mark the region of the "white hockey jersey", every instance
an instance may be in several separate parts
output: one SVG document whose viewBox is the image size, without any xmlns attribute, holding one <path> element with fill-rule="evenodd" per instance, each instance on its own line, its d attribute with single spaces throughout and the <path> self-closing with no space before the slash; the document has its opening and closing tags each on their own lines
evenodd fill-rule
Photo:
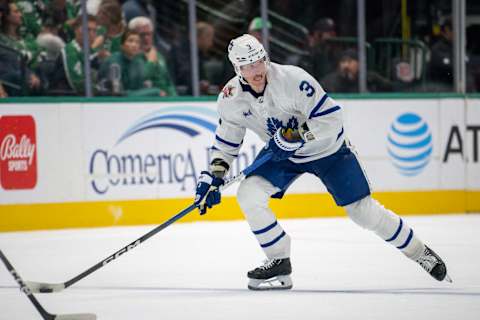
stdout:
<svg viewBox="0 0 480 320">
<path fill-rule="evenodd" d="M 338 150 L 344 141 L 342 109 L 333 99 L 328 96 L 318 82 L 304 70 L 294 66 L 271 63 L 267 75 L 267 83 L 263 94 L 257 94 L 248 85 L 242 84 L 237 76 L 230 80 L 219 95 L 217 102 L 220 119 L 216 131 L 215 141 L 212 150 L 212 159 L 217 158 L 223 159 L 230 164 L 239 152 L 247 129 L 254 131 L 263 141 L 267 142 L 279 127 L 297 129 L 306 122 L 315 139 L 307 142 L 289 159 L 296 163 L 304 163 L 331 155 Z"/>
</svg>

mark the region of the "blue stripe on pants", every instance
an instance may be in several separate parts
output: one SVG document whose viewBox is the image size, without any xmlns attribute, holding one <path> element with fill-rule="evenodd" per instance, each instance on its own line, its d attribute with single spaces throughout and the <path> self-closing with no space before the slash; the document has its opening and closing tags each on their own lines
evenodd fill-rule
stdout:
<svg viewBox="0 0 480 320">
<path fill-rule="evenodd" d="M 271 241 L 267 243 L 263 244 L 261 244 L 261 247 L 264 248 L 271 246 L 277 242 L 286 235 L 285 231 L 283 231 L 280 235 Z"/>
<path fill-rule="evenodd" d="M 400 223 L 396 231 L 392 237 L 384 241 L 390 242 L 396 239 L 401 231 L 401 230 L 403 226 L 403 222 L 401 218 L 400 219 Z"/>
<path fill-rule="evenodd" d="M 254 231 L 252 232 L 256 235 L 261 234 L 266 232 L 270 230 L 276 226 L 277 225 L 277 221 L 275 221 L 275 222 L 268 226 L 262 229 Z"/>
<path fill-rule="evenodd" d="M 413 231 L 414 230 L 410 229 L 410 232 L 404 244 L 400 246 L 396 247 L 401 250 L 402 249 L 406 248 L 410 242 L 413 237 Z"/>
</svg>

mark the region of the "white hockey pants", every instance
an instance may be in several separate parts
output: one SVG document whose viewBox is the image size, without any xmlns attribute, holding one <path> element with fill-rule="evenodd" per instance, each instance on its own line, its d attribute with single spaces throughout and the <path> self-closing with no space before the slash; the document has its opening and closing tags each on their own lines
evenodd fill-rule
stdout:
<svg viewBox="0 0 480 320">
<path fill-rule="evenodd" d="M 238 190 L 237 197 L 240 206 L 249 224 L 252 231 L 266 255 L 269 259 L 278 258 L 290 257 L 290 237 L 285 232 L 278 222 L 274 214 L 268 205 L 270 196 L 278 192 L 279 188 L 273 186 L 270 182 L 259 176 L 251 176 L 241 182 Z M 345 207 L 350 218 L 358 225 L 377 234 L 381 238 L 394 246 L 400 250 L 408 257 L 414 260 L 424 251 L 424 245 L 420 239 L 416 236 L 411 228 L 397 215 L 384 207 L 371 197 L 368 196 Z"/>
<path fill-rule="evenodd" d="M 420 239 L 416 236 L 412 229 L 408 226 L 404 220 L 390 210 L 387 209 L 378 202 L 369 196 L 368 196 L 345 207 L 350 218 L 357 224 L 366 229 L 374 232 L 381 238 L 403 252 L 408 257 L 414 260 L 420 256 L 424 250 L 424 245 Z"/>
<path fill-rule="evenodd" d="M 240 206 L 248 222 L 253 233 L 256 237 L 260 245 L 269 259 L 278 258 L 285 258 L 290 256 L 290 238 L 285 232 L 277 221 L 276 217 L 268 205 L 269 200 L 271 195 L 275 194 L 279 189 L 263 178 L 258 176 L 252 176 L 243 180 L 240 185 L 237 194 L 237 198 Z"/>
</svg>

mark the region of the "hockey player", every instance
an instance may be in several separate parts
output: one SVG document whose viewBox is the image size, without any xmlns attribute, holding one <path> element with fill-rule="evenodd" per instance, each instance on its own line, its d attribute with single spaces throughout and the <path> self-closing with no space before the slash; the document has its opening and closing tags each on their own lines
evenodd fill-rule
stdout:
<svg viewBox="0 0 480 320">
<path fill-rule="evenodd" d="M 384 207 L 371 197 L 371 191 L 363 169 L 345 135 L 342 117 L 342 107 L 326 93 L 315 79 L 301 68 L 271 62 L 262 45 L 252 35 L 243 35 L 232 40 L 228 47 L 228 55 L 237 75 L 227 83 L 218 98 L 218 112 L 220 117 L 212 150 L 212 160 L 209 171 L 202 171 L 197 186 L 195 200 L 201 214 L 221 200 L 219 188 L 223 183 L 223 178 L 241 148 L 246 129 L 254 131 L 266 144 L 257 159 L 267 153 L 271 153 L 271 159 L 249 175 L 240 184 L 237 196 L 241 208 L 255 236 L 268 259 L 263 265 L 248 272 L 249 290 L 292 289 L 290 253 L 290 237 L 282 228 L 268 204 L 269 197 L 281 198 L 291 183 L 303 173 L 312 173 L 321 180 L 338 205 L 345 208 L 350 218 L 357 224 L 377 234 L 380 238 L 393 245 L 408 257 L 419 264 L 435 279 L 451 281 L 447 274 L 446 266 L 440 257 L 422 242 L 408 225 L 397 215 Z"/>
</svg>

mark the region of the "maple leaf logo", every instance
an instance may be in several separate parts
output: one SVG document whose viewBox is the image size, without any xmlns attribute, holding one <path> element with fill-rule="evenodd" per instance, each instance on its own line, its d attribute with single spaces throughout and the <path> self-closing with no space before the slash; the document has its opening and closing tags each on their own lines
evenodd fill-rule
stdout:
<svg viewBox="0 0 480 320">
<path fill-rule="evenodd" d="M 269 117 L 267 120 L 267 129 L 270 134 L 270 135 L 274 136 L 273 135 L 277 130 L 278 129 L 283 127 L 282 121 L 278 119 L 273 117 Z"/>
<path fill-rule="evenodd" d="M 297 118 L 293 117 L 291 117 L 288 122 L 287 125 L 287 129 L 297 130 L 298 128 L 298 122 Z"/>
<path fill-rule="evenodd" d="M 296 130 L 298 130 L 298 122 L 297 118 L 293 117 L 291 117 L 288 121 L 286 126 L 284 126 L 282 121 L 276 118 L 272 117 L 271 117 L 267 119 L 267 129 L 271 136 L 280 128 Z"/>
</svg>

